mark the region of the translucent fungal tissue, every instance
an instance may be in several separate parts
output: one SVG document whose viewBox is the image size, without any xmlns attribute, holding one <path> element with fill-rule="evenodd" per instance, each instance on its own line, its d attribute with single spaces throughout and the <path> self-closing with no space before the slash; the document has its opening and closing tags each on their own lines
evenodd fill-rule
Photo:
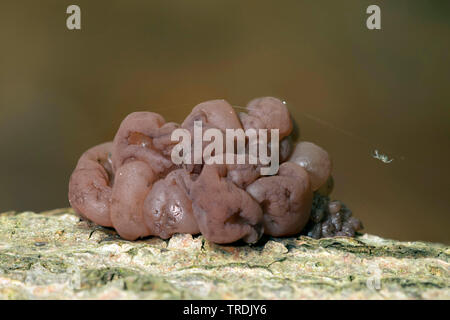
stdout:
<svg viewBox="0 0 450 320">
<path fill-rule="evenodd" d="M 249 243 L 255 243 L 265 234 L 278 237 L 305 234 L 313 238 L 340 236 L 354 236 L 356 231 L 362 229 L 362 225 L 340 201 L 329 201 L 328 196 L 333 186 L 331 158 L 325 150 L 313 143 L 305 141 L 294 142 L 292 138 L 293 122 L 285 103 L 274 97 L 263 97 L 252 100 L 239 114 L 226 100 L 212 100 L 197 104 L 181 125 L 167 121 L 159 114 L 151 112 L 137 112 L 129 114 L 122 122 L 112 142 L 108 142 L 91 148 L 81 156 L 69 181 L 69 201 L 74 210 L 84 218 L 106 227 L 113 227 L 123 239 L 132 240 L 149 236 L 156 236 L 166 239 L 177 233 L 202 234 L 207 240 L 217 243 L 231 243 L 240 240 Z M 177 129 L 193 134 L 199 121 L 204 128 L 224 133 L 230 129 L 248 132 L 254 129 L 260 137 L 262 130 L 277 130 L 265 146 L 258 144 L 258 148 L 265 148 L 270 153 L 275 151 L 280 164 L 275 174 L 265 175 L 261 169 L 264 165 L 259 161 L 251 162 L 250 142 L 248 136 L 244 142 L 244 154 L 232 153 L 215 150 L 212 155 L 216 159 L 233 159 L 232 163 L 207 161 L 180 163 L 173 161 L 173 153 L 178 142 L 172 135 Z M 204 151 L 210 147 L 202 140 L 200 144 L 200 151 Z M 243 154 L 244 163 L 236 161 Z M 189 140 L 187 145 L 194 145 L 194 141 Z"/>
</svg>

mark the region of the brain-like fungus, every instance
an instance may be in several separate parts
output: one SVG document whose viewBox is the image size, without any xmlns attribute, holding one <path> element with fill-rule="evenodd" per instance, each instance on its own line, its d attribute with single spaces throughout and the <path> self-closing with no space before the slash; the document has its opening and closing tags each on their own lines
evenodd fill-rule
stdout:
<svg viewBox="0 0 450 320">
<path fill-rule="evenodd" d="M 252 100 L 239 114 L 226 100 L 212 100 L 197 104 L 181 125 L 166 121 L 161 115 L 151 112 L 133 112 L 123 120 L 112 142 L 101 144 L 90 149 L 81 156 L 70 178 L 68 195 L 70 204 L 80 216 L 102 226 L 113 227 L 123 239 L 132 240 L 149 236 L 156 236 L 166 239 L 177 233 L 201 234 L 210 241 L 223 244 L 241 240 L 248 243 L 256 243 L 264 233 L 271 236 L 289 236 L 302 233 L 315 238 L 338 236 L 354 236 L 356 231 L 362 229 L 362 223 L 339 201 L 330 201 L 328 196 L 333 186 L 331 158 L 324 149 L 310 142 L 303 141 L 297 142 L 292 139 L 293 123 L 286 104 L 277 98 L 263 97 Z M 246 134 L 253 129 L 259 139 L 265 130 L 269 135 L 265 146 L 258 143 L 257 151 L 263 148 L 281 163 L 275 174 L 263 174 L 261 169 L 265 164 L 258 159 L 252 162 L 251 151 L 254 145 L 249 136 L 245 136 L 243 154 L 238 153 L 238 140 L 231 140 L 232 151 L 213 148 L 211 155 L 198 162 L 177 163 L 172 157 L 178 141 L 172 137 L 175 130 L 183 130 L 191 134 L 187 143 L 194 147 L 192 136 L 199 122 L 203 129 L 212 129 L 225 134 L 229 129 L 240 130 Z M 202 140 L 200 144 L 202 154 L 211 148 Z M 222 140 L 219 145 L 228 148 L 228 141 Z M 212 158 L 225 160 L 220 163 L 212 162 Z M 194 160 L 192 156 L 183 159 Z M 233 159 L 230 164 L 225 159 Z M 277 147 L 272 148 L 276 141 Z"/>
<path fill-rule="evenodd" d="M 310 179 L 307 172 L 300 166 L 294 163 L 285 162 L 280 166 L 278 175 L 274 176 L 260 178 L 246 188 L 246 191 L 261 205 L 264 215 L 263 224 L 265 233 L 274 236 L 286 236 L 295 234 L 301 231 L 308 221 L 310 214 L 312 203 L 313 195 L 310 184 Z"/>
</svg>

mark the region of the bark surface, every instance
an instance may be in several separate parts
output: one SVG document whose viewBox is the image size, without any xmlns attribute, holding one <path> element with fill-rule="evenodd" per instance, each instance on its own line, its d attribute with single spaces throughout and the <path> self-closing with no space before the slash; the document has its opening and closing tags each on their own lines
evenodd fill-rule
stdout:
<svg viewBox="0 0 450 320">
<path fill-rule="evenodd" d="M 0 214 L 0 299 L 450 299 L 449 246 L 422 242 L 400 242 L 365 234 L 352 238 L 340 237 L 315 240 L 304 236 L 281 238 L 264 237 L 255 245 L 218 245 L 208 242 L 201 236 L 178 234 L 167 240 L 154 237 L 134 242 L 120 239 L 113 230 L 97 226 L 81 219 L 73 213 L 72 209 L 60 209 L 37 214 L 32 212 L 8 212 Z"/>
</svg>

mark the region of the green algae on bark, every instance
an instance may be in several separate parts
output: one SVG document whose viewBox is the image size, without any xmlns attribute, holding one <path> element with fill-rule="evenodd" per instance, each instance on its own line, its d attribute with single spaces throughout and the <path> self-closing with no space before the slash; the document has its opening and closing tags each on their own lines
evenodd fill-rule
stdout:
<svg viewBox="0 0 450 320">
<path fill-rule="evenodd" d="M 81 219 L 70 208 L 41 213 L 25 212 L 21 213 L 9 212 L 0 214 L 0 299 L 7 299 L 450 299 L 449 246 L 422 242 L 402 242 L 384 239 L 366 234 L 352 238 L 340 237 L 315 240 L 305 236 L 285 238 L 264 238 L 255 245 L 218 245 L 205 240 L 202 236 L 192 236 L 188 234 L 177 234 L 167 241 L 152 237 L 138 241 L 127 241 L 119 238 L 113 230 L 97 226 Z"/>
</svg>

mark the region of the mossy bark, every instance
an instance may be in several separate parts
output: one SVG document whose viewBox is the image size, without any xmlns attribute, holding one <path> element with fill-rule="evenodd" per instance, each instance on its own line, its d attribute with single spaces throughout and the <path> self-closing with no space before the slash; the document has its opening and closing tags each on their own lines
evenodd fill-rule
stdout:
<svg viewBox="0 0 450 320">
<path fill-rule="evenodd" d="M 287 238 L 264 238 L 256 245 L 216 245 L 207 241 L 201 236 L 177 235 L 165 241 L 155 237 L 133 242 L 120 239 L 113 230 L 99 227 L 82 220 L 68 208 L 38 214 L 31 212 L 16 213 L 12 212 L 0 214 L 0 298 L 5 299 L 356 299 L 450 299 L 449 264 L 450 247 L 444 245 L 420 242 L 399 242 L 365 234 L 352 238 L 327 238 L 316 240 L 303 236 Z"/>
</svg>

